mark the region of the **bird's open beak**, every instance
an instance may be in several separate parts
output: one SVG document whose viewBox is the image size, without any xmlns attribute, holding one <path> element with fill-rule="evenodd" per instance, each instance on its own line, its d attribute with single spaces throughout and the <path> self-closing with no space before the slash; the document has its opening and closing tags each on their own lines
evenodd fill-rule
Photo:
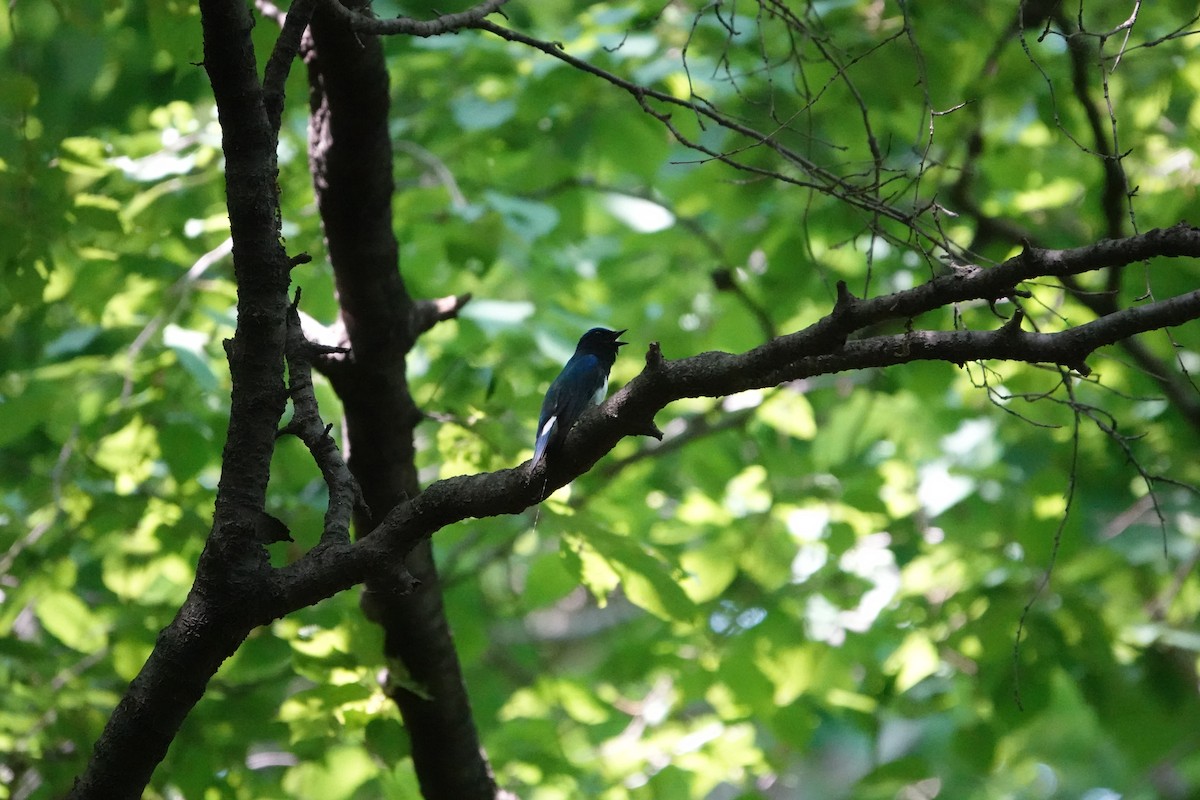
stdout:
<svg viewBox="0 0 1200 800">
<path fill-rule="evenodd" d="M 629 329 L 623 329 L 614 333 L 614 342 L 617 347 L 624 346 L 628 344 L 627 342 L 615 341 Z"/>
</svg>

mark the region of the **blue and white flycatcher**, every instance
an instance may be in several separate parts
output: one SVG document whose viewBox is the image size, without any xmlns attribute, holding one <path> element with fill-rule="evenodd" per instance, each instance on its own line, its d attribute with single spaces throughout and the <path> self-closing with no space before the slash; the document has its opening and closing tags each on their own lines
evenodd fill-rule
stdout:
<svg viewBox="0 0 1200 800">
<path fill-rule="evenodd" d="M 543 402 L 538 424 L 538 432 L 530 468 L 531 473 L 550 449 L 554 449 L 561 445 L 570 429 L 589 405 L 602 403 L 607 393 L 609 374 L 617 356 L 619 347 L 628 344 L 617 340 L 626 330 L 614 331 L 602 328 L 592 328 L 582 336 L 573 355 L 550 386 Z"/>
</svg>

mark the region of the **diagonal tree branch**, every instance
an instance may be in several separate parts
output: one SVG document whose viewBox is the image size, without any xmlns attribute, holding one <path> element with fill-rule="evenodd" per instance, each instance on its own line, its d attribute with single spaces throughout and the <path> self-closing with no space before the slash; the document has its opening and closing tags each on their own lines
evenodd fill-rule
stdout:
<svg viewBox="0 0 1200 800">
<path fill-rule="evenodd" d="M 329 431 L 331 427 L 322 422 L 312 381 L 311 362 L 315 356 L 349 352 L 346 348 L 325 346 L 308 341 L 302 332 L 299 311 L 300 292 L 297 288 L 295 300 L 289 309 L 287 361 L 289 376 L 289 390 L 294 410 L 292 418 L 278 433 L 282 435 L 293 434 L 306 445 L 320 469 L 329 493 L 329 497 L 321 538 L 322 543 L 348 543 L 350 539 L 350 524 L 352 513 L 357 510 L 369 514 L 361 489 L 342 457 Z"/>
<path fill-rule="evenodd" d="M 834 311 L 807 328 L 740 354 L 710 352 L 672 361 L 664 360 L 656 345 L 650 346 L 646 368 L 598 410 L 585 415 L 569 436 L 561 457 L 533 477 L 525 466 L 488 473 L 444 479 L 393 508 L 375 530 L 352 545 L 317 553 L 277 572 L 273 613 L 279 616 L 355 584 L 384 564 L 393 563 L 445 526 L 467 519 L 519 513 L 589 469 L 625 436 L 653 433 L 653 416 L 670 402 L 689 397 L 719 396 L 822 374 L 935 359 L 955 363 L 986 359 L 1062 364 L 1086 372 L 1086 358 L 1097 349 L 1137 334 L 1200 319 L 1200 290 L 1165 300 L 1125 309 L 1086 324 L 1054 333 L 1034 333 L 1021 330 L 1019 313 L 999 329 L 988 331 L 921 331 L 849 341 L 850 334 L 895 316 L 910 318 L 954 302 L 995 298 L 1012 292 L 1019 282 L 1046 276 L 1075 274 L 1159 256 L 1200 257 L 1200 229 L 1179 225 L 1132 237 L 1069 250 L 1029 250 L 992 269 L 941 277 L 913 289 L 867 300 L 855 298 L 842 288 Z"/>
<path fill-rule="evenodd" d="M 542 40 L 523 32 L 482 19 L 469 26 L 490 33 L 507 41 L 526 45 L 623 90 L 635 98 L 643 110 L 661 122 L 676 139 L 686 147 L 740 171 L 799 187 L 810 188 L 836 198 L 872 215 L 898 222 L 934 246 L 949 253 L 958 251 L 944 236 L 922 224 L 919 211 L 910 213 L 879 198 L 869 189 L 822 166 L 784 143 L 775 135 L 763 132 L 718 110 L 707 103 L 683 98 L 636 83 L 566 52 L 561 43 Z M 658 111 L 649 101 L 654 101 L 669 109 L 681 109 L 748 139 L 756 147 L 765 147 L 779 155 L 786 164 L 799 170 L 805 177 L 799 177 L 736 158 L 734 154 L 711 147 L 687 135 L 672 121 L 670 111 Z"/>
<path fill-rule="evenodd" d="M 353 11 L 337 0 L 324 0 L 329 11 L 356 32 L 378 35 L 408 35 L 427 37 L 454 32 L 473 26 L 485 17 L 499 10 L 508 0 L 488 0 L 462 12 L 445 14 L 431 20 L 419 20 L 403 16 L 390 19 L 382 19 Z"/>
<path fill-rule="evenodd" d="M 684 98 L 637 83 L 566 52 L 561 43 L 543 40 L 518 30 L 497 24 L 486 18 L 502 5 L 502 0 L 490 0 L 459 14 L 445 15 L 427 23 L 409 19 L 381 20 L 346 8 L 336 0 L 324 0 L 331 13 L 352 30 L 383 35 L 404 34 L 425 36 L 471 28 L 485 31 L 505 40 L 535 49 L 580 71 L 597 77 L 633 96 L 644 111 L 659 120 L 680 143 L 710 159 L 722 162 L 737 170 L 800 187 L 810 188 L 834 197 L 877 218 L 889 219 L 901 224 L 939 249 L 949 253 L 958 251 L 947 238 L 922 223 L 920 217 L 924 210 L 906 211 L 877 196 L 870 185 L 863 186 L 825 167 L 785 144 L 776 133 L 760 131 L 700 100 Z M 775 169 L 769 169 L 736 157 L 736 153 L 716 149 L 687 134 L 673 122 L 669 111 L 658 110 L 651 102 L 667 109 L 684 109 L 703 122 L 711 122 L 750 141 L 747 150 L 763 147 L 771 150 L 804 176 L 800 177 Z"/>
</svg>

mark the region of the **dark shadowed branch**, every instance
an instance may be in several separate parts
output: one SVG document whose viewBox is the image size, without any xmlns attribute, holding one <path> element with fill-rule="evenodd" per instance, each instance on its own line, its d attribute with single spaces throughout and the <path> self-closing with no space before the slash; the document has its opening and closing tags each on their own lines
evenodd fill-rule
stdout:
<svg viewBox="0 0 1200 800">
<path fill-rule="evenodd" d="M 238 292 L 236 333 L 226 344 L 232 382 L 230 416 L 211 533 L 198 563 L 196 580 L 181 610 L 159 637 L 155 648 L 108 721 L 85 771 L 71 791 L 72 798 L 139 798 L 189 711 L 199 700 L 216 668 L 235 651 L 255 624 L 254 596 L 269 565 L 261 540 L 265 501 L 276 432 L 287 398 L 283 375 L 289 271 L 292 264 L 281 243 L 275 138 L 258 78 L 249 7 L 238 0 L 201 0 L 205 65 L 216 100 L 226 158 L 226 191 Z"/>
<path fill-rule="evenodd" d="M 585 415 L 571 433 L 560 459 L 531 475 L 526 466 L 442 480 L 393 508 L 375 530 L 352 546 L 314 553 L 279 572 L 276 614 L 286 613 L 361 581 L 381 564 L 393 563 L 443 527 L 466 519 L 518 513 L 587 471 L 626 435 L 654 434 L 653 416 L 671 402 L 690 397 L 719 396 L 817 375 L 932 360 L 956 363 L 990 359 L 1059 364 L 1086 374 L 1088 357 L 1097 349 L 1132 336 L 1200 318 L 1200 291 L 1130 308 L 1058 333 L 1038 333 L 1021 330 L 1021 313 L 994 330 L 915 331 L 849 341 L 851 334 L 890 318 L 912 318 L 952 303 L 1001 298 L 1015 293 L 1020 282 L 1040 277 L 1070 275 L 1159 256 L 1200 257 L 1200 229 L 1180 225 L 1136 236 L 1068 250 L 1030 249 L 995 268 L 941 277 L 913 289 L 866 300 L 853 297 L 843 288 L 835 310 L 809 327 L 740 354 L 710 352 L 676 360 L 664 359 L 654 344 L 647 356 L 647 367 L 598 410 Z"/>
<path fill-rule="evenodd" d="M 488 0 L 462 12 L 441 15 L 432 20 L 419 20 L 403 16 L 390 19 L 383 19 L 350 10 L 337 0 L 323 0 L 331 12 L 356 32 L 377 35 L 407 35 L 427 37 L 454 32 L 474 25 L 487 16 L 499 10 L 508 0 Z"/>
<path fill-rule="evenodd" d="M 402 274 L 392 201 L 395 190 L 390 125 L 389 76 L 378 37 L 346 27 L 338 2 L 319 5 L 310 26 L 311 43 L 305 54 L 310 91 L 309 158 L 315 193 L 336 284 L 339 318 L 332 332 L 343 337 L 352 350 L 350 358 L 313 363 L 325 372 L 344 406 L 344 452 L 371 511 L 355 513 L 355 528 L 359 535 L 376 528 L 386 510 L 418 494 L 413 428 L 424 419 L 410 392 L 405 358 L 418 336 L 440 321 L 455 317 L 470 295 L 431 299 L 412 298 Z M 410 742 L 417 777 L 426 800 L 492 800 L 496 794 L 494 779 L 480 744 L 442 600 L 439 576 L 427 541 L 400 557 L 383 560 L 353 583 L 367 582 L 361 605 L 366 615 L 384 630 L 384 655 L 407 679 L 386 681 L 386 692 L 399 707 Z M 321 556 L 340 552 L 335 545 Z M 337 572 L 348 567 L 331 561 Z"/>
<path fill-rule="evenodd" d="M 349 543 L 351 517 L 355 510 L 369 513 L 360 487 L 350 471 L 330 434 L 331 426 L 322 422 L 312 381 L 311 361 L 318 356 L 347 353 L 349 348 L 325 346 L 308 341 L 302 331 L 298 306 L 301 293 L 297 290 L 295 300 L 289 309 L 287 360 L 289 376 L 289 392 L 294 410 L 292 418 L 280 431 L 280 435 L 294 435 L 305 444 L 321 472 L 329 493 L 329 497 L 321 537 L 321 543 Z"/>
<path fill-rule="evenodd" d="M 281 32 L 264 69 L 263 92 L 267 112 L 273 129 L 278 132 L 281 122 L 284 100 L 284 86 L 291 68 L 300 50 L 303 34 L 308 25 L 318 0 L 296 0 L 285 15 L 281 15 L 282 23 Z"/>
</svg>

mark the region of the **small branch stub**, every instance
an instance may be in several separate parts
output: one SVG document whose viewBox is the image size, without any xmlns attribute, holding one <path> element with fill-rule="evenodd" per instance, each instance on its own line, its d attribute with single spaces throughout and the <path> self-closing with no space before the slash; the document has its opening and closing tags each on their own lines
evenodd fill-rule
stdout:
<svg viewBox="0 0 1200 800">
<path fill-rule="evenodd" d="M 304 264 L 312 263 L 312 256 L 305 252 L 289 257 L 289 269 L 293 269 L 298 266 Z M 298 303 L 298 295 L 296 301 Z"/>
<path fill-rule="evenodd" d="M 277 518 L 264 511 L 260 511 L 255 520 L 255 538 L 264 545 L 286 541 L 290 542 L 294 541 L 286 524 Z"/>
<path fill-rule="evenodd" d="M 843 280 L 839 280 L 836 285 L 837 298 L 831 316 L 835 318 L 843 316 L 849 312 L 857 298 L 849 291 L 847 283 Z"/>
<path fill-rule="evenodd" d="M 1016 308 L 1013 314 L 1004 324 L 1001 328 L 1002 335 L 1007 337 L 1020 335 L 1021 331 L 1021 327 L 1024 317 L 1024 313 L 1020 308 Z"/>
<path fill-rule="evenodd" d="M 655 341 L 650 343 L 645 358 L 646 369 L 651 372 L 659 372 L 663 369 L 665 362 L 659 342 Z"/>
<path fill-rule="evenodd" d="M 659 429 L 652 419 L 631 426 L 629 430 L 630 434 L 634 435 L 651 437 L 659 441 L 663 440 L 664 436 L 663 432 Z"/>
</svg>

